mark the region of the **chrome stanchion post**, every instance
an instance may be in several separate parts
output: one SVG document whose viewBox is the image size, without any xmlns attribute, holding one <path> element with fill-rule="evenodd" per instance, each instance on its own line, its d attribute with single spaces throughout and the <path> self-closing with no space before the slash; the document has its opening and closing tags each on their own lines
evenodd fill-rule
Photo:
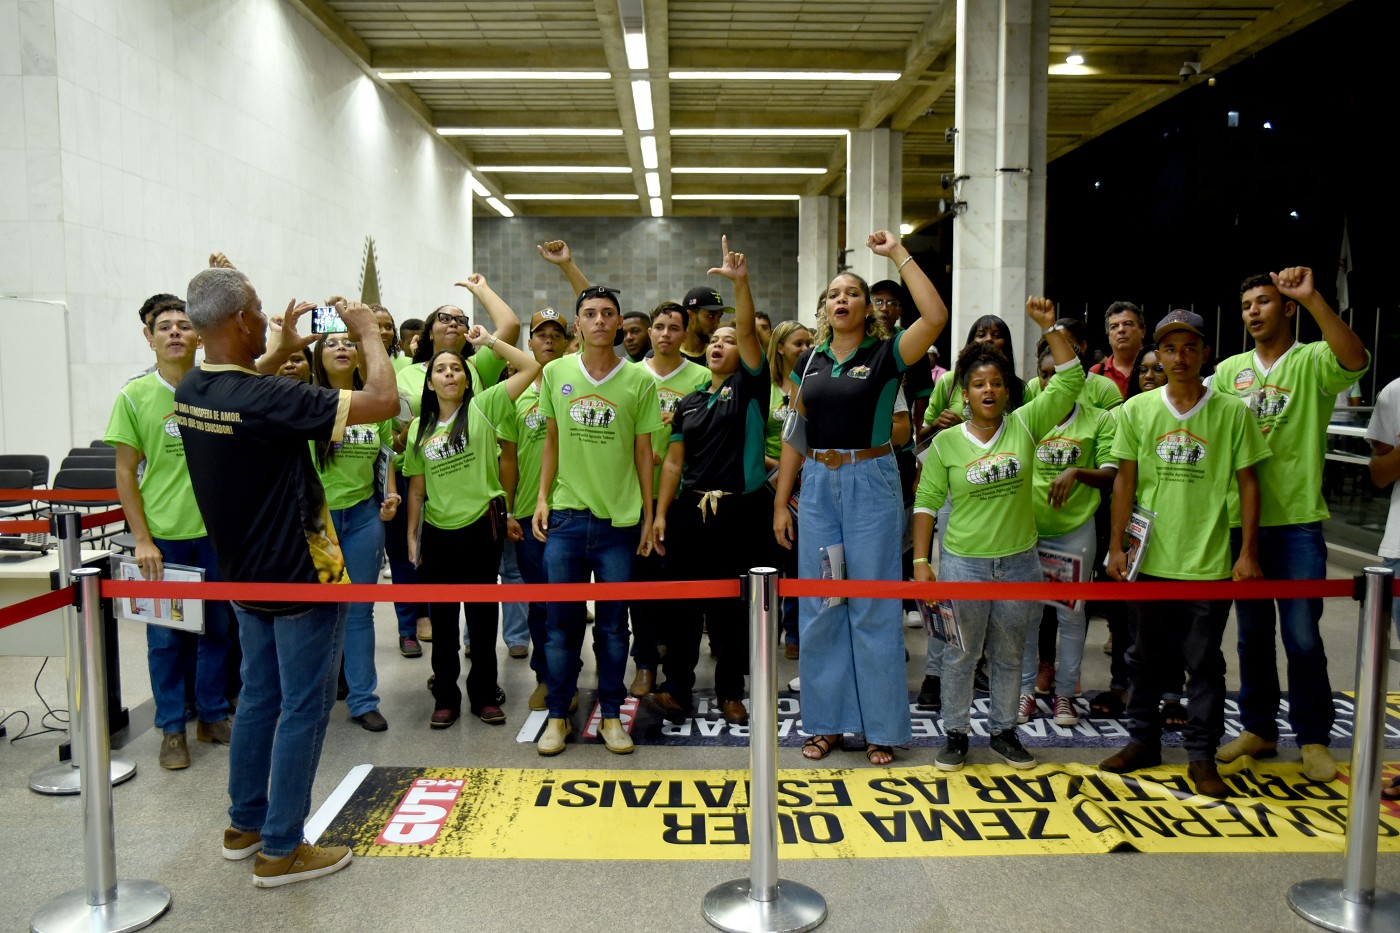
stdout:
<svg viewBox="0 0 1400 933">
<path fill-rule="evenodd" d="M 74 609 L 68 608 L 66 612 L 65 639 L 65 668 L 68 694 L 70 759 L 36 770 L 29 779 L 30 790 L 47 795 L 73 795 L 80 793 L 80 775 L 84 738 L 81 733 L 83 726 L 75 712 L 77 708 L 77 673 L 82 662 L 78 647 L 82 619 Z M 72 509 L 54 509 L 50 515 L 51 534 L 58 540 L 59 581 L 68 581 L 81 566 L 81 532 L 80 513 Z M 112 785 L 123 783 L 135 775 L 136 765 L 132 759 L 119 757 L 112 760 L 110 768 Z M 100 725 L 105 734 L 108 727 L 105 718 Z"/>
<path fill-rule="evenodd" d="M 779 879 L 777 867 L 778 818 L 777 807 L 777 648 L 780 604 L 777 595 L 777 570 L 766 566 L 751 569 L 746 579 L 750 630 L 750 732 L 751 766 L 749 828 L 751 853 L 750 878 L 722 883 L 707 893 L 702 902 L 702 914 L 711 925 L 731 933 L 798 933 L 818 927 L 826 918 L 826 902 L 819 892 L 798 883 Z"/>
<path fill-rule="evenodd" d="M 110 770 L 110 737 L 107 730 L 107 705 L 104 642 L 105 638 L 100 601 L 100 570 L 82 567 L 72 573 L 81 621 L 77 642 L 80 662 L 76 672 L 76 703 L 69 713 L 74 722 L 81 720 L 82 758 L 89 765 L 80 769 L 84 844 L 85 886 L 60 895 L 43 905 L 31 920 L 31 930 L 40 933 L 52 931 L 90 931 L 94 933 L 116 933 L 144 928 L 166 912 L 172 899 L 168 888 L 153 881 L 117 881 L 111 782 L 105 778 Z"/>
<path fill-rule="evenodd" d="M 1392 609 L 1393 571 L 1382 567 L 1366 567 L 1364 581 L 1364 598 L 1361 610 L 1357 685 L 1343 879 L 1316 879 L 1297 883 L 1288 891 L 1288 902 L 1295 912 L 1311 922 L 1333 931 L 1400 931 L 1400 895 L 1375 886 L 1381 759 L 1386 694 L 1385 690 Z"/>
</svg>

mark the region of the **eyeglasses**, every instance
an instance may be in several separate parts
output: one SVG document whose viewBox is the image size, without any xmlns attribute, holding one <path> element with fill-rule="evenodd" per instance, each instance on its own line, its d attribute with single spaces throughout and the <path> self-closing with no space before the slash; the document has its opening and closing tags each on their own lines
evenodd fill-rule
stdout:
<svg viewBox="0 0 1400 933">
<path fill-rule="evenodd" d="M 1163 365 L 1159 363 L 1149 366 L 1139 366 L 1137 370 L 1140 375 L 1145 375 L 1149 373 L 1155 373 L 1159 374 L 1164 373 L 1165 370 Z"/>
<path fill-rule="evenodd" d="M 436 322 L 445 325 L 455 324 L 462 328 L 466 328 L 470 322 L 465 315 L 455 315 L 445 312 L 440 311 L 436 313 Z"/>
<path fill-rule="evenodd" d="M 325 340 L 323 347 L 334 350 L 343 349 L 352 349 L 356 347 L 356 343 L 346 338 L 333 338 Z"/>
<path fill-rule="evenodd" d="M 874 298 L 871 304 L 876 308 L 897 307 L 901 307 L 901 301 L 896 298 L 885 299 L 881 298 Z"/>
</svg>

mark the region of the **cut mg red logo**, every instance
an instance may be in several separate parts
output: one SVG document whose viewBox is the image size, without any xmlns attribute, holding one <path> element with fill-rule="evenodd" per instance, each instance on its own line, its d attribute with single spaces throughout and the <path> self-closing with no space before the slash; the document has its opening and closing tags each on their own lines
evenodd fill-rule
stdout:
<svg viewBox="0 0 1400 933">
<path fill-rule="evenodd" d="M 382 845 L 405 844 L 427 844 L 436 841 L 448 816 L 461 793 L 465 781 L 421 778 L 414 782 L 375 841 Z"/>
</svg>

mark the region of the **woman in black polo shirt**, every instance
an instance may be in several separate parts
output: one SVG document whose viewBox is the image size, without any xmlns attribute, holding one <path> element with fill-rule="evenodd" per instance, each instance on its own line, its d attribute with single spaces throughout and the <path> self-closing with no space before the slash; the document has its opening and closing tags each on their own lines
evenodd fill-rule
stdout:
<svg viewBox="0 0 1400 933">
<path fill-rule="evenodd" d="M 671 555 L 671 566 L 695 579 L 735 578 L 771 557 L 764 526 L 770 500 L 765 492 L 764 431 L 770 385 L 764 355 L 754 327 L 755 313 L 744 254 L 728 251 L 726 236 L 723 242 L 723 266 L 708 270 L 735 282 L 735 326 L 716 329 L 705 351 L 711 381 L 680 400 L 673 413 L 671 442 L 662 470 L 654 526 L 658 551 Z M 748 723 L 743 700 L 748 657 L 747 621 L 744 603 L 737 599 L 681 600 L 672 610 L 671 632 L 662 666 L 666 681 L 645 699 L 668 718 L 684 718 L 689 712 L 704 618 L 716 656 L 715 687 L 722 717 L 731 724 Z"/>
<path fill-rule="evenodd" d="M 802 470 L 799 564 L 802 578 L 822 577 L 822 554 L 837 546 L 844 550 L 845 578 L 900 580 L 904 515 L 899 476 L 890 442 L 894 401 L 902 371 L 923 357 L 947 322 L 948 310 L 932 284 L 894 234 L 881 230 L 868 237 L 867 246 L 894 262 L 919 310 L 919 318 L 891 339 L 872 308 L 868 285 L 857 275 L 842 272 L 828 286 L 815 347 L 799 360 L 792 373 L 800 388 L 794 403 L 805 418 L 806 451 L 784 442 L 772 520 L 779 545 L 792 548 L 792 519 L 786 506 L 802 456 L 811 458 Z M 858 598 L 837 601 L 804 596 L 800 601 L 800 667 L 804 729 L 813 736 L 802 749 L 808 759 L 823 759 L 847 731 L 865 735 L 869 763 L 886 766 L 894 759 L 891 746 L 906 744 L 911 736 L 907 689 L 903 672 L 904 646 L 901 601 Z"/>
</svg>

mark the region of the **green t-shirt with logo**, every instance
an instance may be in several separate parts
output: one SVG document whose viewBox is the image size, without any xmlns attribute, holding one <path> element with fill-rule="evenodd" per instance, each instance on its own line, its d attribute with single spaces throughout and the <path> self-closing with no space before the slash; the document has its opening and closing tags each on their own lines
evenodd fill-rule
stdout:
<svg viewBox="0 0 1400 933">
<path fill-rule="evenodd" d="M 1260 502 L 1260 526 L 1274 526 L 1322 521 L 1331 516 L 1322 495 L 1322 473 L 1326 443 L 1326 430 L 1338 393 L 1357 381 L 1370 366 L 1354 372 L 1344 370 L 1325 340 L 1309 343 L 1294 343 L 1266 370 L 1252 350 L 1232 356 L 1218 363 L 1211 385 L 1217 391 L 1242 398 L 1253 414 L 1272 456 L 1259 466 Z M 1240 526 L 1237 488 L 1231 495 L 1231 526 Z"/>
<path fill-rule="evenodd" d="M 636 471 L 634 453 L 636 436 L 662 430 L 657 387 L 651 374 L 621 359 L 603 379 L 595 382 L 585 369 L 580 355 L 570 355 L 550 362 L 544 367 L 539 405 L 542 415 L 555 420 L 558 437 L 558 467 L 549 498 L 550 508 L 586 510 L 618 527 L 636 526 L 642 514 L 641 490 Z"/>
<path fill-rule="evenodd" d="M 415 418 L 409 429 L 404 461 L 404 475 L 411 476 L 424 475 L 427 499 L 424 509 L 424 521 L 436 528 L 450 530 L 471 525 L 485 514 L 492 500 L 505 494 L 500 481 L 497 438 L 498 428 L 514 415 L 514 407 L 504 384 L 492 386 L 474 395 L 466 408 L 467 425 L 466 443 L 450 444 L 449 436 L 455 418 L 464 416 L 462 408 L 449 420 L 435 425 L 420 449 L 416 443 L 420 419 Z"/>
<path fill-rule="evenodd" d="M 1037 441 L 1056 427 L 1056 419 L 1072 406 L 1082 386 L 1083 369 L 1073 360 L 1052 378 L 1047 389 L 1034 401 L 1004 415 L 1001 429 L 985 444 L 973 436 L 967 422 L 936 434 L 930 444 L 915 497 L 914 511 L 935 514 L 946 498 L 951 500 L 951 511 L 943 542 L 944 549 L 957 556 L 973 558 L 998 558 L 1020 553 L 1034 547 L 1038 539 L 1032 495 L 1032 473 Z"/>
<path fill-rule="evenodd" d="M 654 359 L 640 361 L 631 365 L 642 368 L 655 385 L 660 412 L 663 416 L 673 415 L 679 401 L 702 385 L 709 385 L 710 372 L 707 367 L 685 359 L 675 370 L 663 376 L 656 373 L 651 367 Z M 653 472 L 653 496 L 659 491 L 661 464 L 665 459 L 671 440 L 671 429 L 669 424 L 664 424 L 659 430 L 653 431 L 651 436 L 653 453 L 658 462 Z"/>
<path fill-rule="evenodd" d="M 515 495 L 513 513 L 514 517 L 523 519 L 533 515 L 537 502 L 543 449 L 547 433 L 546 419 L 539 409 L 540 389 L 532 383 L 515 401 L 514 416 L 505 420 L 499 431 L 500 440 L 516 444 L 518 478 Z"/>
<path fill-rule="evenodd" d="M 1123 396 L 1114 382 L 1107 377 L 1096 373 L 1091 373 L 1086 376 L 1086 380 L 1078 400 L 1082 404 L 1105 410 L 1110 410 L 1121 405 L 1123 401 Z M 1024 387 L 1024 400 L 1028 402 L 1041 392 L 1039 377 L 1026 380 Z"/>
<path fill-rule="evenodd" d="M 954 387 L 954 374 L 953 370 L 947 370 L 935 381 L 924 416 L 924 423 L 933 424 L 941 414 L 951 406 L 954 399 L 958 399 L 957 409 L 961 409 L 961 400 Z"/>
<path fill-rule="evenodd" d="M 1035 449 L 1033 492 L 1036 527 L 1041 538 L 1059 537 L 1079 528 L 1092 519 L 1101 501 L 1100 490 L 1076 481 L 1061 508 L 1053 508 L 1048 501 L 1050 485 L 1066 468 L 1073 467 L 1095 469 L 1117 464 L 1111 453 L 1115 432 L 1115 420 L 1112 413 L 1080 403 L 1076 404 L 1069 418 L 1041 437 Z"/>
<path fill-rule="evenodd" d="M 392 449 L 393 431 L 392 419 L 385 422 L 348 425 L 341 441 L 331 443 L 331 449 L 334 454 L 324 468 L 316 468 L 326 494 L 327 506 L 330 510 L 346 509 L 358 504 L 374 493 L 375 469 L 382 446 Z M 313 464 L 316 460 L 316 443 L 310 442 Z"/>
<path fill-rule="evenodd" d="M 1136 396 L 1123 403 L 1112 452 L 1119 461 L 1137 461 L 1137 503 L 1156 514 L 1141 568 L 1142 573 L 1169 579 L 1200 580 L 1229 579 L 1231 571 L 1227 498 L 1237 471 L 1266 459 L 1271 454 L 1248 408 L 1240 399 L 1223 394 L 1211 387 L 1190 411 L 1179 414 L 1169 403 L 1165 388 Z"/>
<path fill-rule="evenodd" d="M 781 458 L 782 434 L 784 423 L 791 401 L 781 387 L 772 385 L 770 381 L 769 408 L 768 417 L 765 423 L 765 456 L 775 459 Z"/>
<path fill-rule="evenodd" d="M 107 444 L 125 444 L 139 451 L 146 458 L 140 488 L 146 522 L 153 537 L 165 540 L 188 540 L 205 536 L 206 529 L 194 496 L 179 429 L 174 418 L 174 388 L 155 371 L 125 384 L 116 398 L 104 437 Z"/>
</svg>

